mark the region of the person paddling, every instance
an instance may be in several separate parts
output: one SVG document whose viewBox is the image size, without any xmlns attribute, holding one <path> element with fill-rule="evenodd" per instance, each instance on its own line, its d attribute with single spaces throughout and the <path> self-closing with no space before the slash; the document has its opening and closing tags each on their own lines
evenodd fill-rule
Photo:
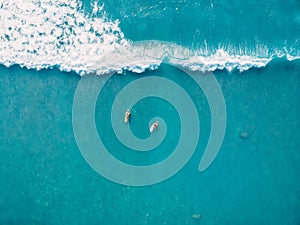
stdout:
<svg viewBox="0 0 300 225">
<path fill-rule="evenodd" d="M 158 126 L 158 121 L 157 121 L 153 123 L 150 128 L 150 133 L 152 133 Z"/>
<path fill-rule="evenodd" d="M 124 122 L 127 123 L 129 122 L 129 118 L 131 114 L 129 109 L 127 109 L 125 113 L 125 115 Z"/>
</svg>

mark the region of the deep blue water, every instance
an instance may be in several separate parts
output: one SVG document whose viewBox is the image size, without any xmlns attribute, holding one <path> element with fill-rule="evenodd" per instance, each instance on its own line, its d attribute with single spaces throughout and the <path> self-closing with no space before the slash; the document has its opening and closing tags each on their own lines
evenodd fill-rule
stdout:
<svg viewBox="0 0 300 225">
<path fill-rule="evenodd" d="M 249 63 L 248 70 L 241 71 L 214 70 L 210 75 L 216 78 L 224 97 L 226 108 L 226 130 L 219 153 L 207 169 L 202 172 L 198 170 L 199 163 L 205 152 L 213 124 L 210 103 L 202 88 L 197 85 L 190 76 L 171 63 L 161 65 L 141 73 L 132 72 L 146 65 L 142 58 L 144 52 L 139 50 L 137 56 L 143 62 L 132 65 L 118 64 L 119 55 L 95 60 L 103 48 L 109 48 L 113 41 L 94 43 L 90 50 L 88 45 L 81 46 L 69 33 L 64 33 L 57 43 L 43 37 L 52 37 L 56 34 L 41 36 L 35 43 L 30 42 L 36 34 L 33 28 L 23 35 L 30 43 L 24 42 L 20 45 L 18 33 L 2 28 L 10 23 L 17 22 L 11 27 L 26 26 L 17 23 L 18 19 L 6 20 L 0 31 L 0 97 L 0 224 L 141 224 L 208 224 L 235 225 L 242 224 L 281 224 L 294 225 L 299 224 L 300 198 L 300 138 L 300 78 L 299 43 L 300 6 L 298 1 L 229 1 L 121 1 L 104 1 L 104 10 L 91 15 L 92 8 L 88 0 L 76 11 L 87 16 L 85 23 L 90 23 L 88 18 L 106 18 L 103 22 L 119 20 L 118 29 L 107 30 L 107 36 L 101 34 L 95 37 L 111 38 L 117 33 L 116 43 L 121 43 L 118 31 L 122 32 L 126 41 L 159 40 L 181 45 L 204 57 L 211 57 L 218 49 L 222 49 L 235 59 L 245 55 L 256 59 L 265 58 L 274 59 L 260 68 Z M 105 75 L 87 78 L 99 82 L 109 77 L 95 102 L 95 114 L 93 118 L 99 136 L 109 153 L 122 162 L 138 166 L 158 163 L 174 153 L 182 131 L 181 119 L 183 115 L 167 100 L 156 96 L 140 99 L 131 109 L 130 132 L 138 138 L 152 138 L 148 143 L 153 144 L 163 131 L 163 122 L 150 136 L 149 123 L 153 117 L 161 117 L 167 125 L 167 136 L 158 146 L 148 152 L 135 151 L 121 142 L 115 134 L 111 119 L 112 104 L 122 105 L 128 100 L 126 96 L 116 101 L 118 94 L 131 83 L 145 80 L 144 78 L 165 78 L 174 82 L 189 94 L 198 113 L 200 126 L 196 126 L 195 118 L 190 116 L 194 124 L 189 130 L 187 143 L 192 142 L 194 132 L 200 128 L 200 133 L 194 153 L 185 166 L 168 179 L 152 185 L 136 187 L 113 182 L 98 174 L 85 160 L 75 135 L 74 120 L 85 121 L 88 114 L 83 111 L 82 116 L 74 118 L 74 96 L 83 77 L 79 76 L 80 71 L 94 71 L 98 64 L 101 71 L 113 71 L 121 69 L 121 74 Z M 130 92 L 130 96 L 138 98 L 149 85 L 143 83 Z M 169 63 L 177 49 L 167 45 L 167 55 L 160 59 Z M 92 132 L 88 124 L 81 138 L 92 146 L 91 139 Z M 94 86 L 88 86 L 82 92 L 88 102 Z M 159 91 L 164 94 L 176 95 L 170 87 Z M 56 1 L 53 6 L 58 7 L 61 16 L 66 9 Z M 5 2 L 0 3 L 0 19 L 4 17 Z M 124 114 L 122 110 L 118 124 L 123 127 Z M 199 63 L 188 58 L 188 67 Z M 180 95 L 176 100 L 179 105 L 185 105 Z M 136 60 L 131 51 L 125 58 Z M 100 166 L 106 162 L 96 156 Z M 113 173 L 118 169 L 112 165 L 109 172 Z M 158 91 L 158 85 L 152 85 L 153 92 Z M 150 172 L 144 179 L 157 175 Z M 74 40 L 72 45 L 61 41 Z M 201 219 L 191 218 L 200 213 Z M 135 174 L 124 175 L 124 180 Z M 286 60 L 287 54 L 295 60 Z M 154 52 L 161 48 L 153 45 Z M 98 53 L 90 51 L 99 47 Z M 17 11 L 18 15 L 22 18 L 22 11 Z M 212 60 L 212 66 L 220 63 Z M 57 24 L 57 28 L 68 25 Z M 94 31 L 88 31 L 91 38 Z M 244 57 L 239 63 L 246 63 Z M 35 59 L 31 54 L 39 55 Z M 184 65 L 183 61 L 179 61 L 179 65 Z M 21 68 L 24 65 L 32 69 Z M 247 138 L 242 137 L 243 131 Z M 184 111 L 185 115 L 191 111 Z"/>
</svg>

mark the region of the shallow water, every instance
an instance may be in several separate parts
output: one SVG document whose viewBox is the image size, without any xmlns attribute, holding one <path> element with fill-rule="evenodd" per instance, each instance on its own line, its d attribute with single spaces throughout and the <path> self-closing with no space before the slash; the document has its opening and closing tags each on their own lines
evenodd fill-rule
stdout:
<svg viewBox="0 0 300 225">
<path fill-rule="evenodd" d="M 299 138 L 299 83 L 298 74 L 299 63 L 294 63 L 274 63 L 262 70 L 251 70 L 244 74 L 228 74 L 219 71 L 216 76 L 223 90 L 228 113 L 226 134 L 220 152 L 215 161 L 207 170 L 201 173 L 196 169 L 208 139 L 209 125 L 209 111 L 205 102 L 200 101 L 203 106 L 201 110 L 201 137 L 195 153 L 189 163 L 177 174 L 165 182 L 145 187 L 131 187 L 115 184 L 101 177 L 90 168 L 81 156 L 75 141 L 72 129 L 72 100 L 79 77 L 54 70 L 35 72 L 14 67 L 9 69 L 1 67 L 1 97 L 2 101 L 1 114 L 1 196 L 1 221 L 5 224 L 28 224 L 28 219 L 34 224 L 83 224 L 87 223 L 136 224 L 153 224 L 158 222 L 170 224 L 194 224 L 191 214 L 202 214 L 201 224 L 233 224 L 250 223 L 296 224 L 299 219 L 298 213 L 299 183 Z M 130 163 L 148 164 L 163 158 L 171 149 L 164 146 L 150 153 L 145 158 L 144 153 L 124 151 L 118 144 L 114 144 L 115 136 L 106 134 L 103 138 L 105 143 L 113 146 L 115 156 Z M 141 137 L 147 136 L 144 123 L 135 123 L 132 119 L 132 131 Z M 158 100 L 150 99 L 134 107 L 133 112 L 147 109 L 148 105 Z M 138 75 L 129 74 L 121 78 L 117 75 L 111 79 L 139 80 Z M 98 126 L 109 126 L 108 122 L 96 116 Z M 165 101 L 156 108 L 165 117 Z M 169 68 L 162 68 L 150 74 L 160 75 Z M 246 132 L 250 135 L 245 139 L 240 137 L 240 132 Z M 115 92 L 110 89 L 104 96 L 112 96 Z M 176 129 L 168 135 L 176 137 Z M 172 79 L 182 79 L 175 75 Z M 174 142 L 171 137 L 170 146 Z M 101 107 L 104 112 L 108 109 Z"/>
</svg>

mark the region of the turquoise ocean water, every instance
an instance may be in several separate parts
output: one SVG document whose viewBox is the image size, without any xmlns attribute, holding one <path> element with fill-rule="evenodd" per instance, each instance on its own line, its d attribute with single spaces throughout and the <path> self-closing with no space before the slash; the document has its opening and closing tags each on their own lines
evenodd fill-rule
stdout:
<svg viewBox="0 0 300 225">
<path fill-rule="evenodd" d="M 191 1 L 187 0 L 161 1 L 151 0 L 88 1 L 38 0 L 0 1 L 0 224 L 126 224 L 130 225 L 145 224 L 208 224 L 234 225 L 243 224 L 280 224 L 295 225 L 300 223 L 300 138 L 300 78 L 300 5 L 298 0 L 280 1 L 231 1 L 219 0 Z M 149 137 L 148 124 L 152 117 L 162 117 L 168 127 L 166 137 L 159 145 L 149 152 L 134 151 L 120 141 L 114 132 L 111 119 L 112 106 L 121 90 L 132 82 L 154 77 L 165 78 L 174 82 L 189 94 L 197 110 L 200 126 L 190 128 L 187 143 L 192 142 L 192 133 L 200 127 L 200 135 L 193 155 L 179 172 L 162 182 L 146 186 L 123 185 L 106 179 L 91 168 L 82 155 L 74 134 L 73 117 L 74 98 L 79 82 L 90 74 L 98 74 L 97 81 L 109 77 L 97 99 L 94 119 L 99 138 L 116 159 L 136 166 L 149 165 L 165 160 L 175 150 L 181 134 L 181 115 L 172 104 L 165 99 L 154 96 L 141 99 L 131 109 L 130 131 L 137 137 L 143 139 Z M 209 101 L 203 90 L 184 72 L 179 67 L 185 68 L 192 73 L 208 72 L 215 77 L 222 91 L 226 106 L 226 131 L 219 153 L 209 167 L 202 173 L 197 169 L 209 141 L 212 124 L 212 115 Z M 143 85 L 131 91 L 133 97 L 143 93 Z M 91 90 L 88 86 L 84 92 L 88 99 Z M 172 94 L 172 90 L 166 87 L 162 92 Z M 92 132 L 87 126 L 86 130 L 87 138 Z M 200 220 L 192 217 L 201 213 Z M 154 138 L 163 128 L 159 126 Z M 179 96 L 178 102 L 184 104 Z"/>
</svg>

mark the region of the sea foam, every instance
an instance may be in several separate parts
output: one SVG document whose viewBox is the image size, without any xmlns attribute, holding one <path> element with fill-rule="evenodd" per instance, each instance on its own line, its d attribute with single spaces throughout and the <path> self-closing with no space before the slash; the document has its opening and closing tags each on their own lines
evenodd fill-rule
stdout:
<svg viewBox="0 0 300 225">
<path fill-rule="evenodd" d="M 263 67 L 275 57 L 285 57 L 289 60 L 299 59 L 299 54 L 293 55 L 285 51 L 276 51 L 270 52 L 267 46 L 262 45 L 248 51 L 240 47 L 231 46 L 208 49 L 208 43 L 205 48 L 193 49 L 176 44 L 157 40 L 133 42 L 125 38 L 119 26 L 119 21 L 112 21 L 107 18 L 103 5 L 94 3 L 91 16 L 84 14 L 80 2 L 73 0 L 66 1 L 60 0 L 11 0 L 0 3 L 0 63 L 8 67 L 15 64 L 28 68 L 37 70 L 56 67 L 63 71 L 73 71 L 80 75 L 95 73 L 99 75 L 111 72 L 118 72 L 129 71 L 141 73 L 147 70 L 153 70 L 158 68 L 160 64 L 164 62 L 185 67 L 191 70 L 206 71 L 213 71 L 219 69 L 244 71 L 254 67 Z"/>
</svg>

